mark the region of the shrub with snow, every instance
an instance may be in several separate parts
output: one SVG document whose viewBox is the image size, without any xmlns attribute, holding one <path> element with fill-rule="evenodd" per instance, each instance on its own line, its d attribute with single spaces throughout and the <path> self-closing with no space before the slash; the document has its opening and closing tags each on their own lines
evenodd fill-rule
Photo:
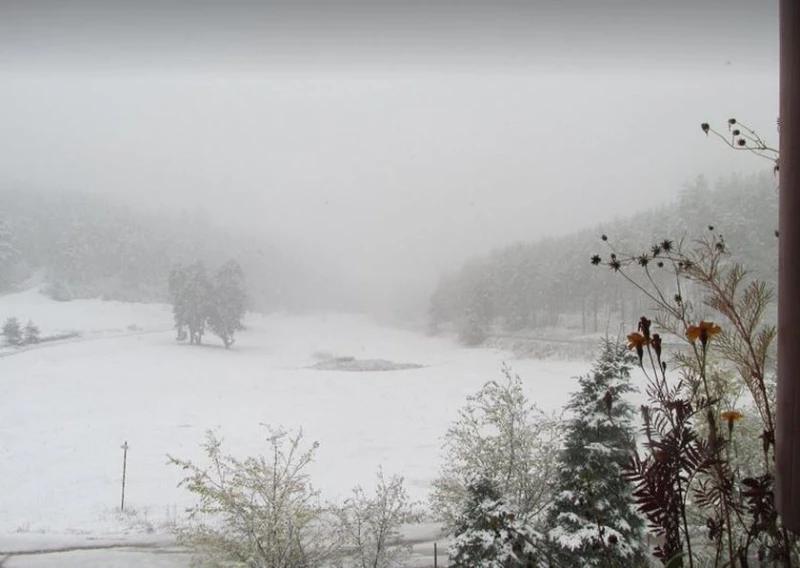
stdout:
<svg viewBox="0 0 800 568">
<path fill-rule="evenodd" d="M 220 441 L 210 432 L 204 447 L 209 463 L 201 466 L 192 462 L 170 457 L 170 462 L 187 473 L 181 484 L 197 497 L 199 502 L 189 510 L 189 522 L 176 528 L 179 541 L 193 550 L 200 562 L 213 566 L 239 566 L 251 568 L 293 568 L 305 566 L 318 566 L 330 561 L 338 545 L 332 542 L 323 517 L 324 509 L 304 470 L 313 459 L 318 444 L 314 442 L 308 450 L 301 447 L 302 432 L 292 436 L 283 431 L 270 431 L 268 456 L 249 457 L 243 460 L 222 453 Z"/>
<path fill-rule="evenodd" d="M 393 476 L 387 481 L 380 469 L 377 475 L 377 485 L 373 496 L 368 496 L 360 486 L 353 489 L 352 496 L 345 501 L 344 505 L 336 509 L 337 525 L 336 539 L 348 552 L 347 559 L 339 562 L 337 566 L 354 566 L 358 568 L 388 568 L 399 565 L 409 556 L 412 548 L 412 544 L 401 542 L 400 528 L 405 524 L 417 521 L 420 517 L 413 502 L 408 497 L 402 476 Z"/>
<path fill-rule="evenodd" d="M 467 487 L 472 476 L 478 475 L 492 482 L 506 503 L 519 516 L 528 519 L 539 516 L 549 501 L 556 472 L 555 466 L 561 443 L 561 421 L 557 415 L 549 415 L 528 401 L 523 391 L 521 378 L 504 367 L 505 383 L 487 382 L 475 395 L 468 397 L 466 405 L 459 412 L 459 418 L 448 430 L 445 436 L 444 459 L 439 476 L 433 483 L 432 508 L 449 530 L 453 529 L 455 519 L 469 498 Z"/>
<path fill-rule="evenodd" d="M 475 475 L 467 486 L 468 497 L 455 521 L 454 539 L 449 548 L 450 566 L 454 568 L 532 568 L 542 565 L 537 560 L 537 552 L 540 548 L 541 537 L 534 531 L 504 503 L 500 493 L 491 480 Z"/>
</svg>

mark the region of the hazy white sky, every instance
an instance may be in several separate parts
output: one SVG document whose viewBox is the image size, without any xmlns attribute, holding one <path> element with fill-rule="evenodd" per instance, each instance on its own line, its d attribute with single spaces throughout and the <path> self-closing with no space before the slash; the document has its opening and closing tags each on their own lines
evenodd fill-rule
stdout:
<svg viewBox="0 0 800 568">
<path fill-rule="evenodd" d="M 11 54 L 0 62 L 0 183 L 58 189 L 77 189 L 116 195 L 155 207 L 204 207 L 217 222 L 248 227 L 337 256 L 358 280 L 385 284 L 402 274 L 425 280 L 469 255 L 513 241 L 566 232 L 668 201 L 684 183 L 705 172 L 710 178 L 769 166 L 754 157 L 730 151 L 700 133 L 701 121 L 723 124 L 729 116 L 739 116 L 774 141 L 777 110 L 777 33 L 736 13 L 733 1 L 729 20 L 706 34 L 703 19 L 683 25 L 678 18 L 658 27 L 660 41 L 636 49 L 649 36 L 643 20 L 615 19 L 577 44 L 568 39 L 575 26 L 548 27 L 532 17 L 530 29 L 506 12 L 495 18 L 492 34 L 481 34 L 481 21 L 462 18 L 459 32 L 436 36 L 436 26 L 451 22 L 446 13 L 404 35 L 393 27 L 395 42 L 382 43 L 376 29 L 364 37 L 350 20 L 349 35 L 331 38 L 323 25 L 269 46 L 244 25 L 205 41 L 190 28 L 182 43 L 178 27 L 101 26 L 97 46 L 112 46 L 109 59 L 87 37 L 68 33 L 73 21 L 55 18 L 43 20 L 65 37 L 40 34 L 27 13 L 17 12 Z M 114 43 L 114 30 L 139 44 Z M 391 54 L 371 58 L 370 45 Z M 591 27 L 591 19 L 578 10 L 578 21 Z M 199 30 L 218 30 L 209 19 Z M 485 19 L 495 13 L 483 7 Z"/>
</svg>

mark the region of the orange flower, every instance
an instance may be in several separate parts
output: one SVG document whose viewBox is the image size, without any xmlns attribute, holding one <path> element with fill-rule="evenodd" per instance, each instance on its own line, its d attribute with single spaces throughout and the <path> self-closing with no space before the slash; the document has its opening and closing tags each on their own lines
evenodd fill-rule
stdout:
<svg viewBox="0 0 800 568">
<path fill-rule="evenodd" d="M 721 413 L 722 419 L 727 421 L 729 434 L 733 431 L 734 422 L 735 422 L 743 418 L 743 414 L 739 411 L 735 410 L 729 410 Z"/>
<path fill-rule="evenodd" d="M 629 350 L 636 348 L 642 348 L 645 344 L 645 337 L 641 333 L 637 332 L 633 332 L 627 336 L 628 342 L 629 342 L 628 347 Z"/>
<path fill-rule="evenodd" d="M 705 347 L 711 337 L 718 334 L 722 331 L 720 327 L 712 322 L 701 321 L 696 325 L 689 326 L 686 332 L 686 335 L 689 340 L 693 342 L 699 339 L 703 347 Z"/>
<path fill-rule="evenodd" d="M 723 419 L 730 422 L 737 421 L 743 418 L 743 414 L 739 411 L 733 410 L 722 412 L 721 416 Z"/>
<path fill-rule="evenodd" d="M 636 349 L 636 350 L 640 365 L 641 365 L 643 358 L 643 347 L 646 342 L 645 336 L 638 332 L 633 332 L 627 336 L 628 342 L 628 349 Z"/>
</svg>

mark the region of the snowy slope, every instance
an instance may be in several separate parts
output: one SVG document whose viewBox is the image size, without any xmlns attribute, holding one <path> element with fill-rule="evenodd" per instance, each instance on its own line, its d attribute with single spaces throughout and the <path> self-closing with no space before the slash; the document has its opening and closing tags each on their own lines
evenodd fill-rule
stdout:
<svg viewBox="0 0 800 568">
<path fill-rule="evenodd" d="M 336 499 L 356 484 L 370 485 L 379 464 L 388 473 L 401 473 L 414 497 L 423 500 L 438 469 L 441 437 L 466 398 L 489 379 L 503 379 L 499 369 L 506 359 L 525 381 L 531 398 L 546 408 L 560 407 L 576 383 L 569 378 L 587 371 L 587 364 L 512 360 L 504 352 L 485 349 L 464 349 L 448 341 L 378 326 L 363 318 L 343 315 L 249 317 L 248 328 L 229 352 L 210 337 L 208 346 L 196 347 L 174 342 L 168 307 L 84 301 L 57 304 L 32 291 L 0 298 L 0 320 L 10 315 L 33 320 L 45 331 L 79 330 L 84 340 L 42 346 L 0 359 L 0 539 L 23 534 L 66 539 L 118 535 L 152 529 L 158 532 L 187 503 L 185 491 L 176 487 L 181 473 L 166 465 L 167 454 L 198 459 L 205 430 L 213 429 L 225 438 L 227 449 L 244 456 L 265 450 L 263 423 L 304 429 L 307 439 L 321 442 L 312 476 L 326 498 Z M 307 369 L 323 354 L 421 364 L 424 368 L 400 371 L 356 373 Z M 121 443 L 130 443 L 128 458 L 127 517 L 118 516 L 122 458 Z M 151 333 L 121 335 L 131 325 Z"/>
</svg>

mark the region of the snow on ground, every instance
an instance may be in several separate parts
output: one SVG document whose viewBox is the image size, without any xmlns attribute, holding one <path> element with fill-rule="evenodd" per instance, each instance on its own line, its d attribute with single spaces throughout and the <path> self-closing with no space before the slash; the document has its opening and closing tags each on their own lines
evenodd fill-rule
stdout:
<svg viewBox="0 0 800 568">
<path fill-rule="evenodd" d="M 84 334 L 115 333 L 139 330 L 172 329 L 170 306 L 158 304 L 135 304 L 119 302 L 105 302 L 94 300 L 76 300 L 69 302 L 57 302 L 40 293 L 41 286 L 16 294 L 0 296 L 0 322 L 10 317 L 17 317 L 23 325 L 31 319 L 40 329 L 43 336 L 79 331 Z"/>
<path fill-rule="evenodd" d="M 388 474 L 403 474 L 412 497 L 424 500 L 438 469 L 441 438 L 467 397 L 489 379 L 502 380 L 501 365 L 506 361 L 523 377 L 530 398 L 548 410 L 562 406 L 577 383 L 569 378 L 588 371 L 588 363 L 515 360 L 504 351 L 462 348 L 453 342 L 379 326 L 362 317 L 342 315 L 248 317 L 246 330 L 228 352 L 212 337 L 200 348 L 175 342 L 168 306 L 92 301 L 55 302 L 33 291 L 0 297 L 0 319 L 10 316 L 35 320 L 44 333 L 78 330 L 83 340 L 41 345 L 0 359 L 0 550 L 10 550 L 2 541 L 27 536 L 72 540 L 161 532 L 189 501 L 185 491 L 176 487 L 181 473 L 167 464 L 167 454 L 194 459 L 202 458 L 200 445 L 208 428 L 225 438 L 225 448 L 241 456 L 267 451 L 264 424 L 304 429 L 307 440 L 321 442 L 311 477 L 327 499 L 342 498 L 355 484 L 372 485 L 378 465 Z M 387 372 L 312 370 L 321 357 L 350 357 L 418 364 L 422 368 Z M 125 516 L 118 515 L 123 441 L 129 442 Z M 151 333 L 122 334 L 131 325 Z"/>
</svg>

